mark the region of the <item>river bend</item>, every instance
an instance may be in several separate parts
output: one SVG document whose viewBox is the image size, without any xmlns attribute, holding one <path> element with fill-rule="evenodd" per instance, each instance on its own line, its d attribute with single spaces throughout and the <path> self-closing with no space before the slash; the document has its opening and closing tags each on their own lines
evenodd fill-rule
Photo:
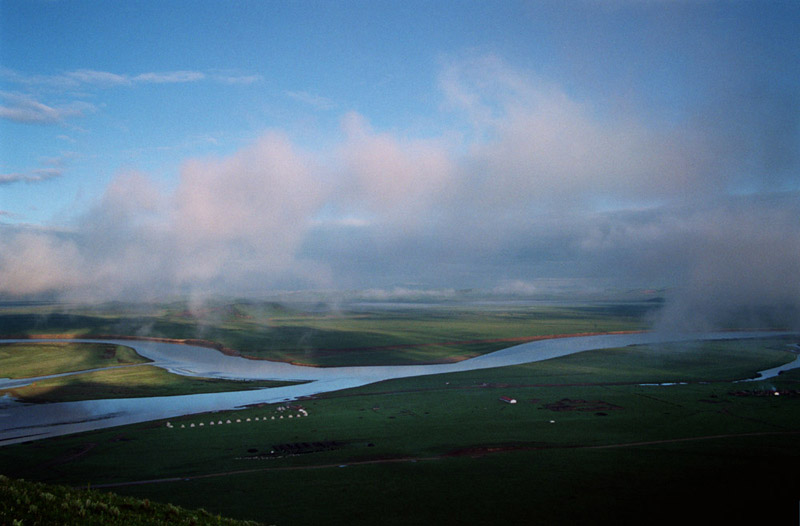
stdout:
<svg viewBox="0 0 800 526">
<path fill-rule="evenodd" d="M 459 362 L 429 365 L 338 367 L 323 368 L 299 366 L 285 363 L 230 356 L 208 348 L 150 341 L 126 340 L 102 340 L 104 342 L 132 347 L 141 355 L 152 360 L 151 364 L 182 375 L 243 380 L 278 380 L 307 382 L 295 385 L 246 391 L 139 398 L 93 400 L 44 404 L 26 404 L 7 399 L 0 399 L 0 446 L 50 437 L 191 414 L 234 409 L 257 403 L 276 403 L 327 392 L 356 387 L 391 379 L 483 369 L 521 364 L 550 359 L 585 351 L 645 344 L 700 340 L 737 339 L 782 336 L 790 333 L 762 332 L 720 332 L 677 334 L 651 332 L 559 338 L 528 342 Z M 0 343 L 29 342 L 48 340 L 0 340 Z M 20 380 L 0 380 L 0 387 L 14 381 L 18 387 Z M 96 342 L 100 340 L 59 340 L 59 341 Z"/>
</svg>

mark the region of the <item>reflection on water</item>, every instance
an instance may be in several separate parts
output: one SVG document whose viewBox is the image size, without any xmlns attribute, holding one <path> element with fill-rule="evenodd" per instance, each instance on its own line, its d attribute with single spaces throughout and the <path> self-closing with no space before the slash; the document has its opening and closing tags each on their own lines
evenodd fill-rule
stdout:
<svg viewBox="0 0 800 526">
<path fill-rule="evenodd" d="M 94 400 L 46 404 L 0 403 L 0 446 L 48 437 L 203 412 L 228 410 L 259 403 L 275 403 L 307 396 L 350 388 L 390 379 L 482 369 L 521 364 L 555 358 L 583 351 L 646 344 L 699 340 L 755 338 L 788 334 L 769 332 L 680 334 L 648 333 L 620 334 L 552 339 L 525 343 L 456 363 L 430 365 L 315 368 L 261 360 L 253 360 L 227 355 L 208 348 L 148 341 L 108 340 L 109 343 L 130 346 L 144 357 L 154 360 L 151 364 L 182 375 L 244 380 L 275 380 L 308 381 L 302 384 L 257 390 L 144 398 Z M 2 340 L 7 344 L 21 340 Z M 98 340 L 70 340 L 80 342 Z"/>
</svg>

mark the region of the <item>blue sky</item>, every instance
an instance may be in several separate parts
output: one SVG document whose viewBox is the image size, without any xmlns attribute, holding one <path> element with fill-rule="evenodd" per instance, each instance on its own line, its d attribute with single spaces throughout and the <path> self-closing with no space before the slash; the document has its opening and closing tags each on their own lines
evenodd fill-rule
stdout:
<svg viewBox="0 0 800 526">
<path fill-rule="evenodd" d="M 798 211 L 800 135 L 800 4 L 793 2 L 640 1 L 336 2 L 198 1 L 138 2 L 0 0 L 0 292 L 13 295 L 84 291 L 91 298 L 146 292 L 244 293 L 297 288 L 406 290 L 475 287 L 491 290 L 545 291 L 555 283 L 580 286 L 665 286 L 689 289 L 713 276 L 776 275 L 797 283 Z M 786 289 L 766 278 L 753 284 L 755 289 Z M 766 265 L 751 255 L 766 248 L 775 256 Z M 734 265 L 718 254 L 749 254 Z"/>
</svg>

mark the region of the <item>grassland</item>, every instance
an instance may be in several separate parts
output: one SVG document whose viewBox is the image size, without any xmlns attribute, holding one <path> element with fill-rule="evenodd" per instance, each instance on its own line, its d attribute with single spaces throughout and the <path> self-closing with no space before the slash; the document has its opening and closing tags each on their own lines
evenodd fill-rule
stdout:
<svg viewBox="0 0 800 526">
<path fill-rule="evenodd" d="M 0 344 L 0 363 L 2 363 L 2 376 L 8 378 L 28 378 L 123 365 L 142 364 L 151 361 L 136 353 L 133 349 L 124 346 L 101 343 L 90 343 L 86 344 L 54 342 L 56 343 L 22 343 Z"/>
<path fill-rule="evenodd" d="M 173 374 L 153 366 L 138 367 L 92 372 L 79 375 L 41 380 L 28 386 L 6 390 L 0 389 L 0 396 L 8 394 L 22 401 L 36 403 L 43 403 L 114 398 L 127 398 L 222 392 L 269 388 L 290 385 L 294 382 L 265 381 L 236 381 L 206 378 L 187 377 Z"/>
<path fill-rule="evenodd" d="M 299 402 L 310 416 L 279 419 L 298 410 L 280 411 L 276 405 L 172 420 L 131 426 L 0 448 L 0 464 L 7 475 L 80 486 L 110 484 L 109 490 L 132 496 L 209 510 L 229 516 L 280 524 L 415 524 L 438 523 L 483 524 L 626 524 L 722 521 L 737 523 L 753 517 L 779 524 L 796 522 L 800 481 L 794 476 L 800 466 L 800 374 L 795 370 L 768 381 L 745 383 L 731 382 L 795 358 L 787 346 L 791 339 L 629 347 L 584 353 L 527 365 L 389 381 Z M 683 385 L 646 386 L 641 383 L 689 382 Z M 499 396 L 514 396 L 518 404 L 502 403 Z M 207 425 L 211 421 L 233 421 L 228 425 Z"/>
<path fill-rule="evenodd" d="M 212 515 L 204 510 L 188 510 L 169 504 L 163 504 L 91 490 L 77 490 L 63 486 L 16 480 L 0 475 L 0 523 L 10 526 L 26 526 L 64 524 L 98 525 L 107 526 L 181 525 L 258 526 L 255 522 L 234 520 Z"/>
<path fill-rule="evenodd" d="M 290 306 L 275 302 L 222 302 L 194 309 L 183 303 L 136 306 L 116 304 L 97 308 L 54 306 L 16 306 L 0 309 L 0 337 L 98 337 L 119 335 L 182 339 L 204 339 L 253 357 L 312 365 L 331 366 L 433 363 L 460 360 L 506 347 L 513 343 L 547 335 L 643 329 L 647 326 L 648 317 L 660 304 L 652 300 L 628 303 L 609 302 L 576 306 L 437 304 L 404 307 L 354 306 L 343 308 L 316 305 Z"/>
<path fill-rule="evenodd" d="M 0 344 L 0 370 L 5 377 L 19 379 L 75 372 L 80 374 L 38 380 L 28 386 L 0 390 L 0 396 L 9 395 L 22 401 L 37 403 L 114 398 L 161 396 L 268 388 L 291 384 L 293 382 L 263 381 L 242 382 L 207 378 L 195 378 L 173 374 L 154 366 L 146 365 L 150 361 L 142 357 L 129 347 L 99 343 L 31 343 Z M 101 371 L 93 369 L 112 367 Z"/>
</svg>

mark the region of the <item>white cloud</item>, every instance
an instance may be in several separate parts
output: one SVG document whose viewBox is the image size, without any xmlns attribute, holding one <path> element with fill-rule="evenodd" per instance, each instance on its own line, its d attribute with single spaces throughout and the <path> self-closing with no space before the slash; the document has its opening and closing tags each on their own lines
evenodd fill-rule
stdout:
<svg viewBox="0 0 800 526">
<path fill-rule="evenodd" d="M 128 85 L 132 82 L 128 76 L 108 72 L 92 70 L 87 70 L 83 69 L 64 73 L 63 77 L 73 80 L 78 84 L 84 84 L 95 85 L 103 87 L 111 87 L 121 85 Z"/>
<path fill-rule="evenodd" d="M 520 202 L 555 207 L 584 206 L 598 197 L 632 201 L 675 198 L 717 182 L 707 176 L 713 167 L 716 152 L 691 130 L 674 131 L 654 129 L 628 116 L 602 115 L 588 102 L 577 100 L 557 85 L 517 71 L 495 57 L 490 56 L 455 63 L 446 68 L 440 80 L 447 107 L 465 113 L 472 128 L 470 162 L 475 166 L 470 185 L 480 193 L 480 199 L 513 206 Z"/>
<path fill-rule="evenodd" d="M 0 174 L 0 185 L 4 185 L 18 183 L 22 182 L 27 183 L 36 183 L 63 176 L 64 167 L 68 159 L 75 155 L 70 152 L 65 152 L 61 156 L 50 158 L 40 160 L 41 167 L 24 172 Z"/>
<path fill-rule="evenodd" d="M 81 88 L 98 88 L 107 89 L 120 86 L 129 86 L 135 83 L 181 83 L 201 81 L 210 78 L 220 81 L 229 80 L 249 82 L 255 79 L 251 76 L 237 76 L 227 77 L 214 75 L 210 77 L 205 73 L 200 71 L 180 70 L 157 72 L 146 72 L 138 74 L 117 73 L 90 69 L 79 69 L 51 75 L 32 75 L 5 68 L 1 68 L 0 74 L 9 82 L 30 87 L 42 87 L 65 90 Z"/>
<path fill-rule="evenodd" d="M 689 122 L 663 129 L 631 114 L 602 113 L 589 101 L 576 99 L 562 87 L 517 70 L 494 57 L 450 64 L 440 82 L 448 114 L 468 126 L 433 138 L 375 129 L 364 115 L 351 111 L 341 118 L 342 139 L 327 151 L 310 153 L 276 130 L 229 156 L 188 160 L 183 164 L 175 191 L 166 191 L 144 174 L 121 174 L 90 213 L 77 221 L 71 235 L 0 230 L 0 281 L 4 292 L 34 292 L 70 288 L 106 296 L 198 290 L 250 293 L 276 287 L 355 287 L 373 289 L 378 297 L 401 297 L 434 287 L 488 287 L 507 294 L 535 294 L 593 281 L 675 286 L 677 304 L 711 313 L 715 307 L 763 301 L 796 304 L 800 295 L 798 194 L 767 199 L 756 195 L 734 199 L 727 191 L 726 163 L 716 161 L 721 141 Z M 37 259 L 29 269 L 10 250 L 22 251 Z M 392 287 L 397 283 L 416 283 L 414 291 Z M 8 174 L 8 180 L 24 180 L 24 174 Z"/>
<path fill-rule="evenodd" d="M 400 138 L 388 133 L 375 133 L 363 116 L 356 113 L 348 113 L 341 122 L 347 137 L 339 152 L 343 165 L 344 174 L 342 183 L 345 189 L 340 194 L 352 208 L 364 207 L 365 211 L 403 227 L 408 227 L 421 224 L 433 204 L 437 202 L 453 178 L 455 167 L 444 141 L 438 140 Z"/>
<path fill-rule="evenodd" d="M 115 178 L 95 206 L 78 219 L 70 235 L 45 231 L 33 233 L 7 228 L 0 230 L 0 293 L 31 294 L 60 290 L 84 299 L 100 297 L 139 297 L 197 290 L 222 289 L 246 294 L 279 283 L 319 283 L 329 279 L 324 268 L 315 263 L 299 261 L 296 252 L 324 196 L 325 189 L 315 177 L 312 163 L 279 133 L 268 133 L 250 146 L 229 157 L 190 160 L 182 167 L 180 184 L 174 192 L 169 192 L 142 173 L 122 173 Z"/>
<path fill-rule="evenodd" d="M 86 268 L 78 247 L 73 242 L 48 233 L 23 231 L 9 236 L 3 232 L 0 236 L 0 293 L 13 295 L 37 293 L 48 291 L 67 291 L 79 288 L 88 284 Z"/>
<path fill-rule="evenodd" d="M 238 85 L 248 85 L 263 81 L 263 76 L 259 75 L 239 75 L 231 74 L 227 75 L 217 74 L 212 77 L 217 81 L 225 84 Z"/>
<path fill-rule="evenodd" d="M 304 91 L 289 91 L 285 92 L 288 97 L 320 110 L 329 110 L 335 108 L 336 104 L 331 99 Z"/>
<path fill-rule="evenodd" d="M 44 181 L 50 179 L 62 176 L 62 171 L 57 168 L 42 168 L 23 173 L 18 173 L 0 174 L 0 185 L 11 184 L 21 182 L 31 183 Z"/>
<path fill-rule="evenodd" d="M 155 83 L 159 84 L 168 83 L 179 83 L 194 82 L 203 80 L 207 77 L 204 73 L 196 71 L 171 71 L 169 72 L 153 72 L 141 74 L 131 77 L 131 81 L 142 83 Z"/>
<path fill-rule="evenodd" d="M 65 105 L 51 106 L 43 103 L 28 95 L 18 93 L 0 92 L 0 96 L 5 102 L 0 108 L 0 118 L 22 123 L 35 124 L 61 124 L 68 118 L 81 116 L 96 109 L 92 104 L 79 101 L 75 101 Z"/>
<path fill-rule="evenodd" d="M 186 163 L 182 170 L 181 181 L 175 196 L 174 228 L 178 252 L 182 255 L 183 267 L 179 270 L 180 280 L 223 278 L 232 264 L 238 272 L 261 270 L 265 273 L 288 271 L 300 240 L 322 200 L 324 188 L 313 176 L 311 162 L 300 154 L 287 138 L 277 133 L 269 133 L 251 146 L 230 157 L 219 160 L 197 160 Z"/>
</svg>

